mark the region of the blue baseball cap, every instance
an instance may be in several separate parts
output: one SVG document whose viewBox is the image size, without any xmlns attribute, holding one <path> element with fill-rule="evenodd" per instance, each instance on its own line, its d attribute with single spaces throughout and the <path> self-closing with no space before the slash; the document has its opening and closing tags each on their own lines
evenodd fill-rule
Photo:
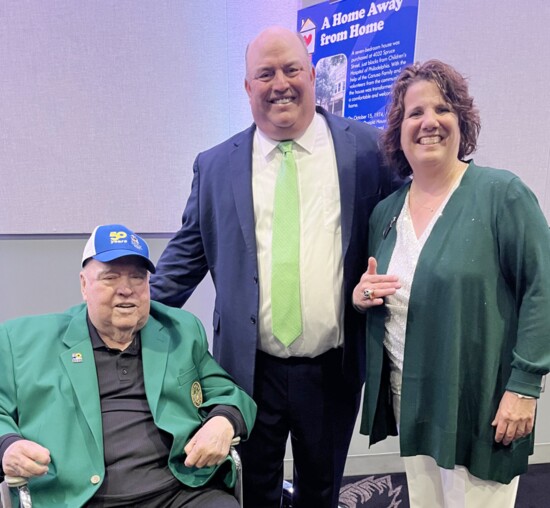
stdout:
<svg viewBox="0 0 550 508">
<path fill-rule="evenodd" d="M 102 262 L 109 262 L 124 256 L 137 256 L 143 258 L 146 262 L 147 268 L 151 273 L 155 273 L 156 269 L 149 257 L 149 249 L 145 240 L 124 226 L 119 224 L 111 224 L 107 225 L 100 225 L 95 228 L 86 244 L 83 254 L 82 263 L 82 267 L 89 258 L 92 258 Z"/>
</svg>

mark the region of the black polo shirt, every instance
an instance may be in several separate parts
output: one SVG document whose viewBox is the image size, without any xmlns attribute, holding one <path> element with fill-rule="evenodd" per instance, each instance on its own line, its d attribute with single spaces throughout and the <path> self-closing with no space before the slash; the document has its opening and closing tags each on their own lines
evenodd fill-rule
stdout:
<svg viewBox="0 0 550 508">
<path fill-rule="evenodd" d="M 156 427 L 146 398 L 141 353 L 141 342 L 139 332 L 129 347 L 123 351 L 107 347 L 92 324 L 88 321 L 97 372 L 102 415 L 105 465 L 105 479 L 91 501 L 111 501 L 107 505 L 117 506 L 116 500 L 123 500 L 128 503 L 141 499 L 154 491 L 159 492 L 169 490 L 180 483 L 168 469 L 168 459 L 173 436 Z"/>
</svg>

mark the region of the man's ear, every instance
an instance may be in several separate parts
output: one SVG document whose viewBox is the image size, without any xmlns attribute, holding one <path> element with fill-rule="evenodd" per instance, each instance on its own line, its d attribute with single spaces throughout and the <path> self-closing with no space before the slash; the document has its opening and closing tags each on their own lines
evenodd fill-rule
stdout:
<svg viewBox="0 0 550 508">
<path fill-rule="evenodd" d="M 311 79 L 314 84 L 315 82 L 316 72 L 315 67 L 312 63 L 311 66 Z"/>
<path fill-rule="evenodd" d="M 80 273 L 80 287 L 82 296 L 84 301 L 87 301 L 87 295 L 86 288 L 87 280 L 82 270 Z"/>
</svg>

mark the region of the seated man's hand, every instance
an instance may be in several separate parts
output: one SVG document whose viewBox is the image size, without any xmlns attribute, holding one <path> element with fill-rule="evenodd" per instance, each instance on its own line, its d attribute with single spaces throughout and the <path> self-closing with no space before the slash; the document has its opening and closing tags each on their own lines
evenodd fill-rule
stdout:
<svg viewBox="0 0 550 508">
<path fill-rule="evenodd" d="M 5 451 L 2 461 L 2 467 L 4 474 L 10 476 L 25 477 L 42 476 L 48 472 L 47 465 L 51 462 L 49 450 L 32 441 L 26 440 L 19 440 L 12 443 Z"/>
<path fill-rule="evenodd" d="M 185 447 L 184 451 L 187 455 L 185 462 L 185 466 L 190 467 L 194 466 L 198 468 L 220 464 L 228 455 L 231 443 L 234 436 L 234 430 L 229 420 L 222 416 L 215 416 L 206 422 L 196 433 Z"/>
</svg>

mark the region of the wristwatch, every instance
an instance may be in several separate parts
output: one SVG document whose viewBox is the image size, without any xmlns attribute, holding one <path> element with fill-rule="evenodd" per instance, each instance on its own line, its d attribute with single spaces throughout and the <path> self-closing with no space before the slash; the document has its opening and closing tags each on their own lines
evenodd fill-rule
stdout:
<svg viewBox="0 0 550 508">
<path fill-rule="evenodd" d="M 519 398 L 522 399 L 533 399 L 536 397 L 530 396 L 529 396 L 521 394 L 514 392 L 510 392 L 514 394 Z"/>
</svg>

